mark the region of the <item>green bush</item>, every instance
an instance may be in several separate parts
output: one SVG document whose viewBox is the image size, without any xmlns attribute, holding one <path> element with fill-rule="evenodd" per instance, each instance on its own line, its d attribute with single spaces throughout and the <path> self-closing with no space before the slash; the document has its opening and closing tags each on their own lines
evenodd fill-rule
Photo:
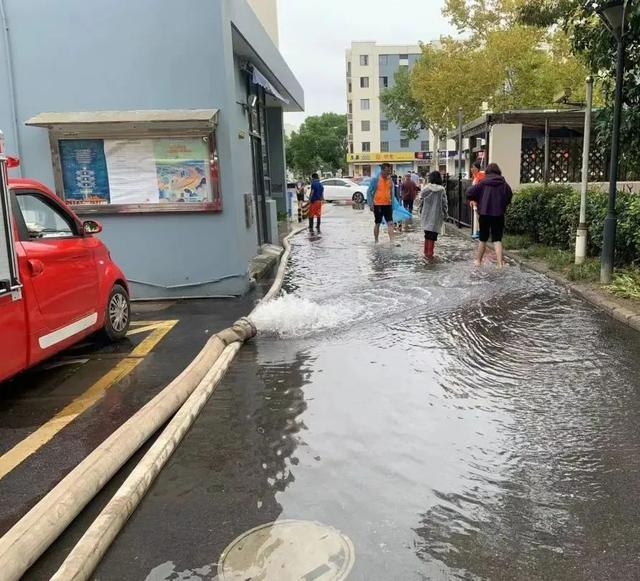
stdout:
<svg viewBox="0 0 640 581">
<path fill-rule="evenodd" d="M 512 203 L 507 213 L 507 231 L 511 234 L 531 237 L 533 242 L 560 249 L 569 250 L 574 249 L 576 229 L 578 225 L 580 196 L 572 187 L 565 185 L 541 185 L 524 188 L 515 193 Z M 621 264 L 632 264 L 640 259 L 640 195 L 628 191 L 618 192 L 617 206 L 618 218 L 618 227 L 616 241 L 616 261 Z M 601 251 L 603 225 L 607 212 L 608 193 L 591 190 L 588 194 L 587 212 L 588 232 L 588 252 L 590 256 L 598 256 Z"/>
<path fill-rule="evenodd" d="M 608 289 L 614 294 L 621 297 L 636 300 L 640 300 L 640 270 L 627 270 L 614 274 L 614 278 Z"/>
</svg>

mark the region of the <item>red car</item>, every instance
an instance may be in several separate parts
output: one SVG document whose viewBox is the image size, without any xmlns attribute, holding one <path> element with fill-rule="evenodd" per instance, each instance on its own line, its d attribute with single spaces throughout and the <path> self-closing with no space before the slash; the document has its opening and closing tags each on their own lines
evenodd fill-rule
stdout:
<svg viewBox="0 0 640 581">
<path fill-rule="evenodd" d="M 3 228 L 3 216 L 0 210 L 0 234 L 13 231 L 13 244 L 8 240 L 10 262 L 13 253 L 14 281 L 0 285 L 0 382 L 72 345 L 95 331 L 102 330 L 112 341 L 126 337 L 130 322 L 129 290 L 123 273 L 113 261 L 105 245 L 93 235 L 101 232 L 102 226 L 94 220 L 82 221 L 53 193 L 41 183 L 26 179 L 3 179 L 0 173 L 0 203 L 4 195 L 5 220 L 10 226 Z"/>
</svg>

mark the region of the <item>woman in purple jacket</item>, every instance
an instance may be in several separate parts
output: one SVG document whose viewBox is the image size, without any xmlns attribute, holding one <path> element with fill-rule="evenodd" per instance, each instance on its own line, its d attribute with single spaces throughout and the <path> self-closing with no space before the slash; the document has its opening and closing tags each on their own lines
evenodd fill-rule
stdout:
<svg viewBox="0 0 640 581">
<path fill-rule="evenodd" d="M 475 264 L 481 266 L 486 249 L 486 244 L 490 236 L 494 245 L 496 256 L 496 268 L 503 268 L 503 249 L 502 240 L 504 229 L 506 209 L 511 202 L 513 193 L 502 174 L 498 164 L 490 163 L 486 169 L 486 177 L 467 191 L 467 199 L 477 204 L 479 216 L 480 241 Z"/>
</svg>

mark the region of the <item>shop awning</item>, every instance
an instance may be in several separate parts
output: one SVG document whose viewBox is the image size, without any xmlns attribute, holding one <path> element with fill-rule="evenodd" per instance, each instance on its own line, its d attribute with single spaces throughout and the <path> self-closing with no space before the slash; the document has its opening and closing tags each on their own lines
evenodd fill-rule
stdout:
<svg viewBox="0 0 640 581">
<path fill-rule="evenodd" d="M 95 111 L 73 112 L 43 112 L 26 121 L 26 125 L 49 128 L 74 126 L 78 127 L 87 126 L 107 126 L 111 127 L 136 126 L 143 128 L 164 126 L 165 127 L 192 127 L 215 126 L 217 123 L 218 109 L 188 109 L 184 110 L 144 110 L 122 111 Z"/>
<path fill-rule="evenodd" d="M 289 100 L 285 98 L 261 72 L 254 66 L 253 69 L 253 83 L 258 85 L 262 87 L 270 94 L 283 103 L 289 105 Z"/>
</svg>

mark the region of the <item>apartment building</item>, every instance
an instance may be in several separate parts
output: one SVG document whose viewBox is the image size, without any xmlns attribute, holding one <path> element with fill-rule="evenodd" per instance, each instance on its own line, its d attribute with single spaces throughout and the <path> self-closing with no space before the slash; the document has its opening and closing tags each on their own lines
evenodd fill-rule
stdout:
<svg viewBox="0 0 640 581">
<path fill-rule="evenodd" d="M 355 176 L 371 175 L 374 166 L 384 161 L 392 163 L 397 174 L 409 171 L 427 171 L 430 165 L 433 135 L 427 130 L 421 131 L 417 139 L 409 139 L 397 124 L 386 118 L 381 107 L 380 98 L 381 92 L 394 86 L 396 73 L 403 68 L 410 70 L 422 54 L 419 45 L 379 45 L 374 42 L 353 42 L 350 49 L 346 49 L 346 83 L 348 122 L 348 156 L 349 174 Z M 455 153 L 449 151 L 446 143 L 441 143 L 439 167 L 444 171 L 448 170 L 448 159 L 453 159 Z"/>
</svg>

